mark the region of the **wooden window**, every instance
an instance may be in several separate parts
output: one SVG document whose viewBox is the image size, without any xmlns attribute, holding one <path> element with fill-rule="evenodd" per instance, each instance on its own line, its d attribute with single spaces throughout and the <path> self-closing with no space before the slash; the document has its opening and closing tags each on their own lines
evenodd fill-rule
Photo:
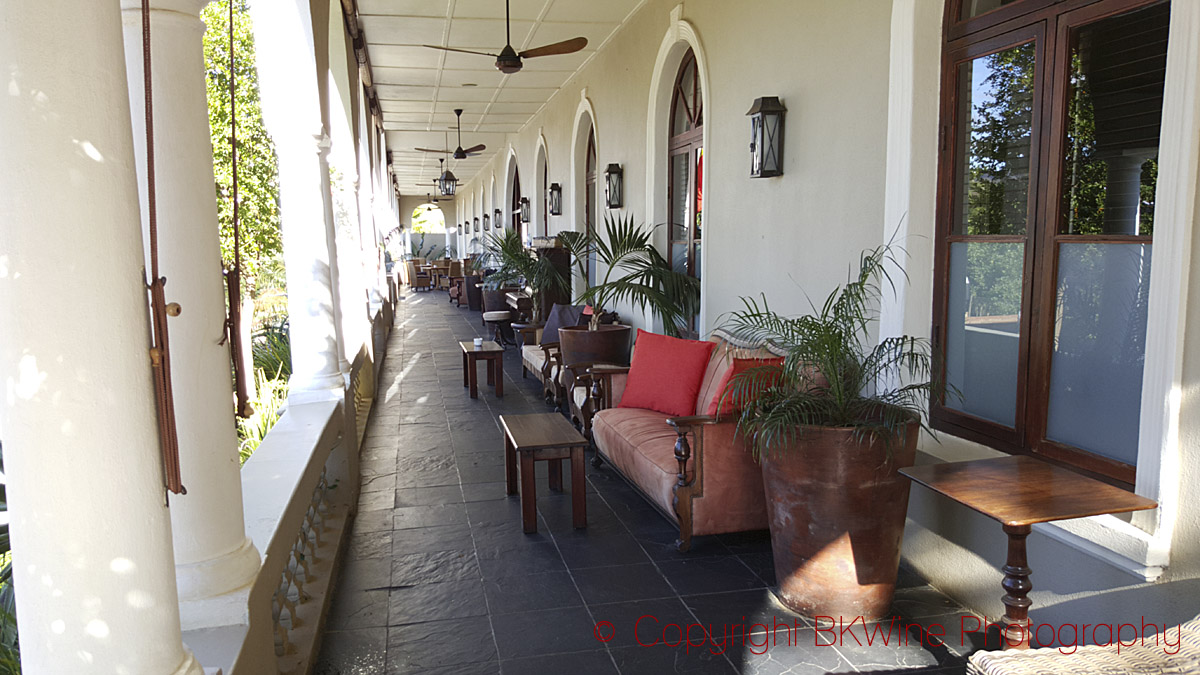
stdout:
<svg viewBox="0 0 1200 675">
<path fill-rule="evenodd" d="M 950 0 L 947 9 L 943 64 L 933 338 L 953 391 L 930 407 L 934 427 L 1010 452 L 1035 454 L 1131 488 L 1136 465 L 1159 140 L 1170 4 L 1143 0 L 1048 1 L 1044 0 Z"/>
<path fill-rule="evenodd" d="M 519 169 L 514 166 L 514 173 L 512 185 L 512 201 L 510 205 L 510 221 L 515 232 L 523 239 L 525 225 L 522 220 L 521 213 L 521 197 L 522 199 L 519 173 Z"/>
<path fill-rule="evenodd" d="M 670 258 L 675 269 L 699 279 L 702 273 L 701 264 L 703 197 L 702 193 L 704 160 L 703 133 L 704 115 L 701 86 L 694 53 L 689 49 L 680 66 L 673 90 L 668 147 L 668 206 L 670 217 Z M 687 337 L 697 337 L 696 317 L 691 317 Z"/>
</svg>

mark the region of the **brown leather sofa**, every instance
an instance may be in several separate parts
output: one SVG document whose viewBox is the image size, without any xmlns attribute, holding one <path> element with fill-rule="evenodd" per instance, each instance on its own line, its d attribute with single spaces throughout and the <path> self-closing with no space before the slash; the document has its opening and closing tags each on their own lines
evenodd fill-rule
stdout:
<svg viewBox="0 0 1200 675">
<path fill-rule="evenodd" d="M 716 343 L 702 382 L 693 416 L 672 418 L 650 409 L 618 408 L 629 368 L 597 366 L 575 379 L 574 398 L 589 398 L 592 436 L 599 458 L 616 470 L 669 519 L 680 526 L 680 536 L 675 545 L 681 551 L 688 550 L 693 536 L 766 529 L 768 525 L 761 470 L 737 432 L 735 418 L 714 418 L 705 414 L 734 358 L 768 357 L 775 355 L 766 348 L 737 342 L 731 337 L 718 331 L 710 340 Z"/>
</svg>

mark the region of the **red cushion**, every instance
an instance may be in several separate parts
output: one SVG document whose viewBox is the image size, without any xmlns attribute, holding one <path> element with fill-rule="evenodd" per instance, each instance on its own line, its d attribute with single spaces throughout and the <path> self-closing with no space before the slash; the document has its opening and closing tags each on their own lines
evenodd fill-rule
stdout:
<svg viewBox="0 0 1200 675">
<path fill-rule="evenodd" d="M 618 407 L 649 409 L 672 416 L 690 416 L 695 414 L 695 402 L 715 344 L 707 341 L 686 340 L 647 332 L 639 329 L 626 386 Z"/>
<path fill-rule="evenodd" d="M 729 397 L 722 402 L 725 392 L 729 385 L 736 376 L 751 369 L 769 366 L 782 366 L 784 362 L 783 356 L 773 358 L 735 358 L 732 366 L 726 372 L 722 380 L 716 389 L 716 392 L 708 407 L 706 414 L 711 416 L 728 415 L 743 406 L 742 401 Z M 764 378 L 764 384 L 770 385 L 778 380 L 779 373 L 764 373 L 759 376 Z"/>
</svg>

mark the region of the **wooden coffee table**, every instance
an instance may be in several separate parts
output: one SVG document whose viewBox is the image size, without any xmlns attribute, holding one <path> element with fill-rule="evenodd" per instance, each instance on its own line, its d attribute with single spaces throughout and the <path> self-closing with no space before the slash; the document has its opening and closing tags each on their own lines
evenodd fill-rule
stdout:
<svg viewBox="0 0 1200 675">
<path fill-rule="evenodd" d="M 475 347 L 474 341 L 460 341 L 460 346 L 463 353 L 463 387 L 469 387 L 470 398 L 474 399 L 478 397 L 477 373 L 477 362 L 482 359 L 487 362 L 487 384 L 495 387 L 496 397 L 503 397 L 503 376 L 502 361 L 504 350 L 500 345 L 493 341 L 484 341 L 480 347 Z"/>
<path fill-rule="evenodd" d="M 576 529 L 586 527 L 586 493 L 584 459 L 584 449 L 589 443 L 562 415 L 555 413 L 520 415 L 500 415 L 499 420 L 505 435 L 506 488 L 509 495 L 517 494 L 517 464 L 519 455 L 523 531 L 528 534 L 537 532 L 536 497 L 534 461 L 549 460 L 549 482 L 551 490 L 562 491 L 562 475 L 561 460 L 569 459 L 571 463 L 572 506 L 573 524 Z"/>
<path fill-rule="evenodd" d="M 900 473 L 938 493 L 1000 522 L 1008 538 L 1008 550 L 1002 585 L 1005 593 L 1002 599 L 1005 606 L 1003 644 L 1018 649 L 1029 648 L 1029 625 L 1028 612 L 1032 602 L 1027 596 L 1032 589 L 1026 551 L 1026 540 L 1033 524 L 1052 521 L 1156 508 L 1157 502 L 1027 455 L 980 460 L 924 465 L 900 469 Z M 1020 641 L 1015 644 L 1009 640 L 1007 626 L 1019 626 Z"/>
</svg>

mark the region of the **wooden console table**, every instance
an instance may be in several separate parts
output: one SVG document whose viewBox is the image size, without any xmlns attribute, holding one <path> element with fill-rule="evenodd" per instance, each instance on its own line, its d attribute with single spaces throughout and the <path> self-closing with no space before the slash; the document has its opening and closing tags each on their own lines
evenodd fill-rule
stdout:
<svg viewBox="0 0 1200 675">
<path fill-rule="evenodd" d="M 1006 627 L 1001 644 L 1020 649 L 1029 648 L 1029 609 L 1032 602 L 1027 596 L 1032 588 L 1026 552 L 1026 540 L 1033 524 L 1054 521 L 1156 508 L 1157 502 L 1025 455 L 990 459 L 925 465 L 900 469 L 900 473 L 938 493 L 1000 522 L 1008 538 L 1008 550 L 1002 585 L 1005 593 L 1002 599 L 1006 609 L 1003 621 Z M 1020 626 L 1021 642 L 1015 645 L 1007 640 L 1007 626 Z"/>
</svg>

